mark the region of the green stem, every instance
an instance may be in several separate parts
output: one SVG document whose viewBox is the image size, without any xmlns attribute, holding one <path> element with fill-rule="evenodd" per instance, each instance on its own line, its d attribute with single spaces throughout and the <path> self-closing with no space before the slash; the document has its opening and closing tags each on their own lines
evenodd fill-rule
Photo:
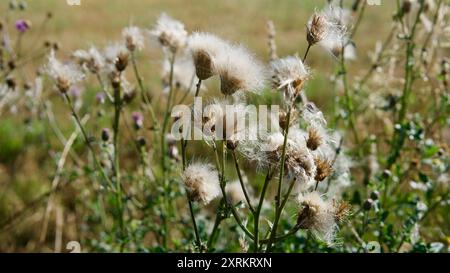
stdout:
<svg viewBox="0 0 450 273">
<path fill-rule="evenodd" d="M 106 174 L 99 161 L 96 155 L 96 153 L 86 132 L 79 117 L 74 108 L 71 100 L 67 93 L 64 93 L 64 97 L 65 97 L 67 101 L 73 116 L 83 136 L 85 142 L 88 148 L 91 152 L 93 157 L 94 163 L 96 167 L 100 172 L 102 176 L 108 183 L 112 189 L 114 189 L 112 181 L 109 178 Z"/>
<path fill-rule="evenodd" d="M 169 93 L 168 98 L 166 104 L 166 109 L 161 135 L 161 150 L 162 166 L 164 174 L 165 175 L 167 170 L 166 159 L 166 145 L 165 136 L 169 120 L 170 114 L 170 106 L 172 98 L 173 92 L 173 76 L 174 70 L 175 54 L 173 54 L 170 63 L 169 85 Z"/>
<path fill-rule="evenodd" d="M 297 179 L 293 179 L 289 187 L 288 191 L 287 191 L 281 204 L 277 211 L 275 218 L 275 219 L 268 243 L 266 251 L 268 254 L 271 250 L 276 237 L 276 232 L 279 221 L 281 219 L 281 215 L 284 208 L 295 184 L 296 180 Z"/>
<path fill-rule="evenodd" d="M 401 98 L 401 107 L 398 116 L 398 118 L 395 124 L 403 124 L 405 119 L 408 108 L 412 86 L 414 81 L 414 75 L 413 71 L 414 65 L 414 50 L 415 46 L 414 41 L 417 26 L 420 20 L 420 15 L 422 14 L 424 7 L 423 1 L 420 1 L 420 8 L 417 14 L 416 18 L 410 33 L 407 38 L 405 67 L 405 81 Z M 390 169 L 391 167 L 396 161 L 399 156 L 405 142 L 406 138 L 406 134 L 403 129 L 394 132 L 393 138 L 391 142 L 391 151 L 387 161 L 387 169 Z"/>
<path fill-rule="evenodd" d="M 264 201 L 268 186 L 272 178 L 273 173 L 271 173 L 271 169 L 269 168 L 268 172 L 265 179 L 262 191 L 260 197 L 259 201 L 258 206 L 254 214 L 254 238 L 255 236 L 254 243 L 254 252 L 257 253 L 259 249 L 259 219 L 261 211 Z"/>
<path fill-rule="evenodd" d="M 247 191 L 244 183 L 242 175 L 240 169 L 237 157 L 235 152 L 233 149 L 232 154 L 234 161 L 236 170 L 239 180 L 241 187 L 245 197 L 247 203 L 251 212 L 254 214 L 255 211 L 252 205 Z"/>
<path fill-rule="evenodd" d="M 192 204 L 193 203 L 189 200 L 188 200 L 190 212 L 191 217 L 196 239 L 196 243 L 199 251 L 202 252 L 201 242 L 200 237 L 197 226 L 193 209 Z"/>
<path fill-rule="evenodd" d="M 221 214 L 220 209 L 219 209 L 218 213 L 217 213 L 213 228 L 210 235 L 207 243 L 207 247 L 208 251 L 211 249 L 214 244 L 217 232 L 218 232 L 220 224 L 224 218 Z M 219 208 L 221 208 L 223 204 L 223 198 L 220 203 Z"/>
<path fill-rule="evenodd" d="M 116 185 L 116 195 L 118 208 L 119 218 L 119 224 L 121 236 L 123 241 L 125 234 L 124 230 L 123 209 L 123 202 L 121 181 L 120 172 L 120 165 L 119 142 L 119 131 L 120 117 L 122 105 L 121 96 L 121 90 L 120 85 L 114 89 L 114 110 L 113 133 L 114 160 L 114 173 Z M 121 253 L 124 246 L 122 242 L 121 247 Z M 119 76 L 120 79 L 120 73 Z"/>
<path fill-rule="evenodd" d="M 169 185 L 167 177 L 167 165 L 166 160 L 167 156 L 166 149 L 166 132 L 169 120 L 171 107 L 171 103 L 173 92 L 173 77 L 175 57 L 175 53 L 174 52 L 170 60 L 170 67 L 169 84 L 170 88 L 169 89 L 169 93 L 166 104 L 166 111 L 164 117 L 163 125 L 161 133 L 161 162 L 163 174 L 164 201 L 166 213 L 166 218 L 170 211 L 169 189 Z M 169 235 L 169 230 L 167 225 L 167 221 L 163 221 L 165 233 L 164 244 L 165 248 L 167 244 L 167 238 Z"/>
<path fill-rule="evenodd" d="M 198 97 L 200 90 L 202 81 L 203 80 L 199 79 L 196 85 L 196 90 L 195 97 Z"/>
<path fill-rule="evenodd" d="M 234 205 L 228 203 L 228 200 L 225 188 L 224 166 L 224 164 L 222 161 L 222 165 L 219 161 L 219 156 L 216 144 L 214 140 L 213 145 L 213 149 L 215 154 L 216 164 L 217 168 L 221 174 L 220 181 L 220 187 L 222 192 L 223 198 L 224 199 L 222 199 L 230 210 L 238 225 L 251 240 L 254 240 L 254 235 L 243 225 L 242 220 L 239 215 L 234 206 Z"/>
<path fill-rule="evenodd" d="M 303 64 L 305 62 L 311 47 L 311 44 L 308 44 L 306 51 L 302 60 Z"/>
<path fill-rule="evenodd" d="M 351 40 L 355 35 L 359 27 L 365 12 L 367 1 L 363 1 L 363 3 L 361 9 L 359 13 L 359 15 L 355 24 L 351 35 L 349 40 Z"/>
<path fill-rule="evenodd" d="M 194 229 L 196 239 L 196 243 L 199 251 L 202 252 L 201 241 L 197 226 L 195 216 L 193 209 L 191 200 L 190 200 L 188 195 L 187 194 L 188 204 L 189 202 L 190 214 L 191 218 Z M 184 140 L 182 139 L 181 139 L 182 159 L 182 170 L 185 171 L 186 167 L 186 148 L 184 144 Z"/>
<path fill-rule="evenodd" d="M 299 230 L 300 230 L 300 225 L 295 225 L 290 231 L 283 235 L 279 236 L 274 239 L 274 243 L 275 242 L 281 241 L 293 235 Z M 261 243 L 264 244 L 269 242 L 269 240 L 263 239 L 265 240 L 261 240 Z"/>
<path fill-rule="evenodd" d="M 344 43 L 342 47 L 341 60 L 341 70 L 340 72 L 342 76 L 342 78 L 344 89 L 345 105 L 349 118 L 349 125 L 351 129 L 357 146 L 358 146 L 359 142 L 359 139 L 355 123 L 356 123 L 355 118 L 354 107 L 352 98 L 350 94 L 348 85 L 347 76 L 347 70 L 346 70 L 344 54 L 345 52 L 345 45 Z"/>
<path fill-rule="evenodd" d="M 158 123 L 155 115 L 154 110 L 149 98 L 148 97 L 144 87 L 143 81 L 138 69 L 134 51 L 131 54 L 132 65 L 134 73 L 141 91 L 141 94 L 142 98 L 150 113 L 154 126 L 157 126 Z"/>
<path fill-rule="evenodd" d="M 286 157 L 287 144 L 289 132 L 289 127 L 292 108 L 292 106 L 289 106 L 289 109 L 287 115 L 287 125 L 285 131 L 283 146 L 282 153 L 280 169 L 278 187 L 276 199 L 276 204 L 275 219 L 270 235 L 270 242 L 267 248 L 266 252 L 270 251 L 271 245 L 275 237 L 279 219 L 281 212 L 280 210 L 281 206 L 281 191 L 283 180 Z"/>
</svg>

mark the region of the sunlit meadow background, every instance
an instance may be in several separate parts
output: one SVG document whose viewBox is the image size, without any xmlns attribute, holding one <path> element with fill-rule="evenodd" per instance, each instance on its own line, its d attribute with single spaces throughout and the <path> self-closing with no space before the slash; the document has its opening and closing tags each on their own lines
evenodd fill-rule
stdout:
<svg viewBox="0 0 450 273">
<path fill-rule="evenodd" d="M 307 20 L 316 8 L 322 7 L 327 1 L 299 0 L 229 0 L 225 1 L 201 0 L 180 1 L 168 0 L 81 0 L 81 6 L 70 6 L 63 0 L 29 0 L 27 10 L 11 14 L 11 22 L 22 18 L 32 21 L 32 29 L 27 35 L 40 37 L 27 39 L 23 45 L 23 50 L 32 49 L 39 45 L 30 42 L 42 43 L 46 40 L 57 42 L 60 47 L 57 55 L 68 57 L 74 50 L 95 45 L 101 48 L 111 41 L 121 39 L 121 29 L 131 23 L 143 28 L 151 28 L 162 11 L 183 22 L 189 32 L 199 30 L 214 33 L 229 40 L 243 43 L 265 61 L 269 60 L 266 25 L 267 20 L 272 20 L 276 29 L 276 40 L 278 55 L 303 54 L 307 44 L 305 40 Z M 9 219 L 31 202 L 50 189 L 56 163 L 53 155 L 64 148 L 44 121 L 28 123 L 27 113 L 19 113 L 0 118 L 0 222 Z M 88 218 L 82 204 L 84 192 L 81 185 L 64 188 L 58 195 L 58 201 L 49 221 L 47 236 L 44 240 L 39 239 L 46 202 L 40 202 L 13 224 L 0 230 L 0 251 L 6 252 L 19 251 L 64 251 L 66 243 L 72 240 L 80 241 L 93 235 L 85 232 L 89 223 L 79 220 Z M 396 6 L 394 1 L 384 0 L 381 6 L 367 6 L 365 16 L 355 37 L 358 58 L 348 64 L 349 74 L 362 77 L 370 66 L 368 53 L 374 50 L 375 43 L 385 38 L 390 29 L 392 14 Z M 307 95 L 326 115 L 327 119 L 332 120 L 336 113 L 334 108 L 336 96 L 328 77 L 336 72 L 336 61 L 323 51 L 313 49 L 308 57 L 308 64 L 317 72 L 308 84 Z M 161 84 L 160 71 L 162 54 L 158 47 L 147 43 L 146 50 L 139 54 L 141 72 L 155 101 L 161 100 Z M 55 91 L 52 100 L 57 122 L 65 135 L 69 135 L 74 127 L 68 109 Z M 448 206 L 428 221 L 444 224 L 444 234 L 426 234 L 430 240 L 442 241 L 449 236 Z M 99 87 L 94 85 L 83 92 L 84 107 L 88 107 Z M 48 11 L 54 15 L 41 33 L 36 28 L 44 19 Z M 124 168 L 134 163 L 127 163 L 126 157 L 134 149 L 126 144 L 128 138 L 124 137 Z M 0 2 L 0 17 L 7 13 L 8 5 L 6 0 Z M 27 68 L 22 77 L 31 79 L 36 71 Z M 55 232 L 62 232 L 62 243 L 55 245 Z M 78 140 L 74 151 L 81 151 L 84 144 Z M 373 132 L 361 132 L 365 137 L 377 131 L 374 126 Z M 354 183 L 362 185 L 361 179 L 355 179 Z M 211 98 L 216 93 L 212 92 L 204 96 Z M 151 243 L 153 238 L 144 238 Z M 157 110 L 162 104 L 156 103 Z M 95 136 L 100 137 L 98 129 Z M 109 124 L 105 119 L 105 127 Z M 341 125 L 342 130 L 347 130 Z"/>
</svg>

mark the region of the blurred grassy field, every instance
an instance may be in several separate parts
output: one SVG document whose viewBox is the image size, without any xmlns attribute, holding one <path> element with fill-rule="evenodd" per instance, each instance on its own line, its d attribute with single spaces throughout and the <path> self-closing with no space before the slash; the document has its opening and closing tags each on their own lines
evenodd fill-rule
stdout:
<svg viewBox="0 0 450 273">
<path fill-rule="evenodd" d="M 121 29 L 131 23 L 149 29 L 154 23 L 161 12 L 166 12 L 171 16 L 184 22 L 188 31 L 205 31 L 214 33 L 229 40 L 242 43 L 250 48 L 263 60 L 268 60 L 266 25 L 267 20 L 273 20 L 277 32 L 276 41 L 279 55 L 283 56 L 288 54 L 303 53 L 306 47 L 305 34 L 305 25 L 315 8 L 320 8 L 328 1 L 306 0 L 253 0 L 246 1 L 232 0 L 226 1 L 204 0 L 191 0 L 187 1 L 175 0 L 130 0 L 126 1 L 116 0 L 81 0 L 81 6 L 70 6 L 63 0 L 45 0 L 41 1 L 30 1 L 28 10 L 22 13 L 24 18 L 30 19 L 35 26 L 39 25 L 48 10 L 53 13 L 54 19 L 47 25 L 45 36 L 62 44 L 62 52 L 68 54 L 74 50 L 92 45 L 103 46 L 109 41 L 120 39 Z M 356 71 L 367 64 L 367 51 L 372 50 L 376 41 L 384 38 L 389 28 L 389 20 L 395 5 L 394 1 L 384 1 L 381 6 L 368 6 L 366 11 L 365 18 L 355 39 L 358 50 L 359 60 L 352 64 L 350 68 Z M 310 67 L 321 71 L 325 74 L 332 69 L 334 60 L 320 50 L 312 50 L 309 60 Z M 151 48 L 148 52 L 147 74 L 156 79 L 155 72 L 159 71 L 160 52 L 159 48 Z M 0 13 L 4 13 L 7 6 L 6 2 L 0 6 Z"/>
</svg>

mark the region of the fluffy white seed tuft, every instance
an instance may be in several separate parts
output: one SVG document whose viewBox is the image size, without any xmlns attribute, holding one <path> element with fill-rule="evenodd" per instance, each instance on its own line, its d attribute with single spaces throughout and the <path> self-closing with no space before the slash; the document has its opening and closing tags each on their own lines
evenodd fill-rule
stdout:
<svg viewBox="0 0 450 273">
<path fill-rule="evenodd" d="M 309 70 L 297 56 L 288 56 L 288 57 L 276 60 L 271 62 L 271 69 L 272 83 L 275 88 L 283 90 L 288 97 L 293 98 L 301 91 L 306 81 L 310 78 L 310 74 Z M 294 95 L 289 93 L 290 90 L 294 91 Z"/>
<path fill-rule="evenodd" d="M 125 39 L 125 43 L 128 50 L 133 51 L 137 50 L 141 50 L 145 47 L 144 37 L 142 33 L 141 29 L 135 26 L 130 26 L 123 29 L 122 34 L 123 38 Z"/>
<path fill-rule="evenodd" d="M 209 203 L 214 199 L 219 196 L 221 192 L 218 173 L 211 164 L 206 164 L 198 163 L 194 163 L 189 165 L 183 173 L 182 178 L 189 197 L 191 201 L 201 202 L 205 205 Z"/>
<path fill-rule="evenodd" d="M 48 58 L 48 62 L 45 69 L 48 75 L 54 80 L 56 84 L 58 89 L 63 93 L 67 92 L 71 86 L 79 82 L 83 79 L 85 75 L 81 72 L 75 64 L 71 63 L 63 63 L 58 60 L 55 56 L 54 50 L 53 52 L 52 50 Z"/>
<path fill-rule="evenodd" d="M 216 36 L 212 34 L 200 32 L 196 32 L 191 35 L 189 39 L 189 48 L 191 52 L 193 60 L 195 65 L 197 77 L 202 80 L 208 79 L 212 76 L 217 74 L 217 67 L 220 67 L 220 62 L 226 59 L 224 56 L 228 53 L 230 47 L 229 43 Z"/>
<path fill-rule="evenodd" d="M 264 65 L 250 52 L 244 46 L 231 46 L 228 52 L 216 67 L 220 76 L 221 82 L 221 92 L 226 95 L 231 95 L 239 91 L 245 91 L 257 93 L 261 91 L 264 88 L 266 80 L 266 71 Z"/>
<path fill-rule="evenodd" d="M 153 29 L 149 33 L 151 37 L 155 39 L 160 43 L 163 48 L 168 48 L 172 52 L 176 52 L 186 46 L 188 34 L 185 29 L 184 24 L 179 21 L 175 20 L 169 16 L 165 13 L 161 13 Z"/>
<path fill-rule="evenodd" d="M 329 244 L 333 243 L 337 227 L 335 220 L 335 209 L 333 204 L 323 199 L 318 192 L 315 191 L 298 195 L 298 201 L 300 208 L 297 219 L 297 224 L 300 228 L 309 230 L 319 239 Z"/>
</svg>

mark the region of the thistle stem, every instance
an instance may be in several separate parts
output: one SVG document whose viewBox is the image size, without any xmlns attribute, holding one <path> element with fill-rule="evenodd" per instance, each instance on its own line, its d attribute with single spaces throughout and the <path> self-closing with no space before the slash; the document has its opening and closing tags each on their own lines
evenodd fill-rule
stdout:
<svg viewBox="0 0 450 273">
<path fill-rule="evenodd" d="M 70 98 L 67 94 L 68 93 L 64 93 L 64 97 L 65 97 L 67 101 L 73 116 L 78 126 L 79 127 L 85 142 L 88 148 L 91 152 L 93 157 L 94 163 L 96 167 L 100 172 L 103 178 L 107 181 L 109 185 L 113 188 L 113 184 L 112 182 L 106 174 L 99 161 L 96 155 L 96 153 L 87 134 L 81 121 L 73 106 L 72 102 Z"/>
<path fill-rule="evenodd" d="M 173 54 L 170 63 L 169 85 L 169 93 L 166 105 L 166 111 L 165 113 L 163 125 L 161 133 L 161 153 L 162 166 L 164 175 L 165 177 L 167 169 L 166 160 L 166 146 L 165 135 L 167 128 L 169 120 L 170 114 L 170 106 L 172 98 L 173 90 L 173 76 L 174 70 L 175 54 Z"/>
<path fill-rule="evenodd" d="M 254 215 L 255 211 L 252 205 L 247 191 L 244 183 L 240 168 L 238 161 L 237 156 L 234 150 L 233 149 L 232 154 L 235 165 L 236 170 L 239 180 L 242 190 L 244 194 L 245 198 L 250 210 Z"/>
<path fill-rule="evenodd" d="M 254 244 L 254 252 L 257 253 L 259 249 L 259 219 L 262 207 L 267 190 L 269 184 L 272 178 L 273 173 L 271 173 L 271 168 L 269 168 L 268 172 L 265 179 L 262 191 L 260 197 L 259 201 L 258 206 L 254 214 L 254 237 L 255 235 Z"/>
<path fill-rule="evenodd" d="M 341 66 L 341 71 L 340 71 L 342 78 L 344 89 L 345 106 L 348 114 L 349 120 L 348 118 L 350 129 L 351 129 L 357 146 L 358 146 L 359 142 L 359 137 L 357 132 L 355 122 L 356 124 L 355 118 L 354 107 L 352 98 L 350 94 L 349 89 L 347 77 L 347 72 L 345 62 L 345 44 L 343 44 L 342 47 L 341 60 L 340 58 Z"/>
<path fill-rule="evenodd" d="M 221 223 L 224 218 L 221 213 L 220 210 L 220 208 L 216 216 L 215 222 L 207 243 L 207 250 L 209 251 L 212 247 L 215 241 L 216 235 L 219 230 L 220 223 Z M 223 207 L 222 206 L 223 204 L 223 198 L 220 202 L 219 208 Z"/>
<path fill-rule="evenodd" d="M 306 51 L 302 60 L 303 64 L 306 60 L 311 47 L 311 45 L 309 42 L 306 50 Z"/>
<path fill-rule="evenodd" d="M 219 156 L 217 148 L 217 146 L 214 140 L 213 145 L 213 149 L 215 154 L 216 164 L 217 168 L 221 174 L 220 181 L 220 186 L 222 193 L 223 197 L 222 199 L 223 201 L 230 210 L 238 225 L 251 240 L 254 240 L 254 235 L 243 225 L 242 220 L 235 208 L 234 205 L 228 203 L 228 200 L 225 188 L 224 166 L 224 164 L 219 162 Z M 223 168 L 219 167 L 222 166 Z"/>
<path fill-rule="evenodd" d="M 266 251 L 266 253 L 270 252 L 275 241 L 276 235 L 276 230 L 283 210 L 291 193 L 296 181 L 296 179 L 293 179 L 290 185 L 288 190 L 285 195 L 283 200 L 277 212 L 272 230 L 268 243 Z"/>
<path fill-rule="evenodd" d="M 202 252 L 201 241 L 197 226 L 193 209 L 192 202 L 187 194 L 188 203 L 189 203 L 190 214 L 192 222 L 194 229 L 196 239 L 196 243 L 199 251 Z M 181 141 L 182 157 L 182 170 L 185 171 L 186 167 L 186 148 L 184 144 L 184 140 L 182 137 Z"/>
<path fill-rule="evenodd" d="M 285 163 L 286 159 L 287 142 L 289 133 L 289 127 L 292 108 L 290 105 L 288 110 L 287 117 L 287 125 L 285 131 L 283 146 L 282 153 L 280 168 L 278 188 L 277 192 L 276 201 L 275 219 L 270 235 L 269 245 L 268 246 L 266 252 L 269 252 L 271 248 L 271 245 L 275 237 L 279 219 L 281 214 L 281 191 L 283 180 Z"/>
<path fill-rule="evenodd" d="M 154 112 L 154 110 L 149 98 L 148 97 L 144 87 L 143 81 L 138 69 L 134 51 L 131 54 L 132 65 L 135 76 L 138 82 L 138 83 L 140 89 L 142 98 L 150 113 L 154 125 L 157 125 L 157 121 L 156 116 Z"/>
<path fill-rule="evenodd" d="M 113 132 L 113 136 L 114 158 L 114 173 L 116 185 L 116 193 L 117 203 L 119 214 L 119 223 L 120 233 L 123 241 L 125 234 L 124 230 L 123 207 L 123 202 L 121 181 L 120 170 L 120 165 L 119 142 L 119 131 L 120 117 L 122 105 L 121 96 L 121 90 L 120 85 L 114 89 L 114 109 Z M 121 251 L 122 253 L 124 245 L 121 242 Z M 120 73 L 119 76 L 120 79 Z"/>
<path fill-rule="evenodd" d="M 412 88 L 413 84 L 415 78 L 413 68 L 414 70 L 414 60 L 413 62 L 415 44 L 414 41 L 417 26 L 420 20 L 420 17 L 424 9 L 424 2 L 420 0 L 420 8 L 415 19 L 413 26 L 410 33 L 407 38 L 406 53 L 406 57 L 404 69 L 405 69 L 405 80 L 402 93 L 401 100 L 401 106 L 396 123 L 397 124 L 403 124 L 405 120 Z M 402 149 L 406 139 L 406 134 L 403 129 L 394 132 L 393 138 L 391 142 L 391 151 L 387 161 L 387 169 L 390 169 L 400 155 L 400 152 Z"/>
<path fill-rule="evenodd" d="M 196 85 L 196 90 L 195 97 L 198 97 L 201 87 L 202 80 L 200 79 L 199 79 Z"/>
<path fill-rule="evenodd" d="M 202 252 L 201 242 L 200 237 L 197 226 L 193 209 L 192 202 L 189 200 L 188 200 L 190 212 L 191 217 L 196 239 L 196 243 L 199 251 Z"/>
</svg>

